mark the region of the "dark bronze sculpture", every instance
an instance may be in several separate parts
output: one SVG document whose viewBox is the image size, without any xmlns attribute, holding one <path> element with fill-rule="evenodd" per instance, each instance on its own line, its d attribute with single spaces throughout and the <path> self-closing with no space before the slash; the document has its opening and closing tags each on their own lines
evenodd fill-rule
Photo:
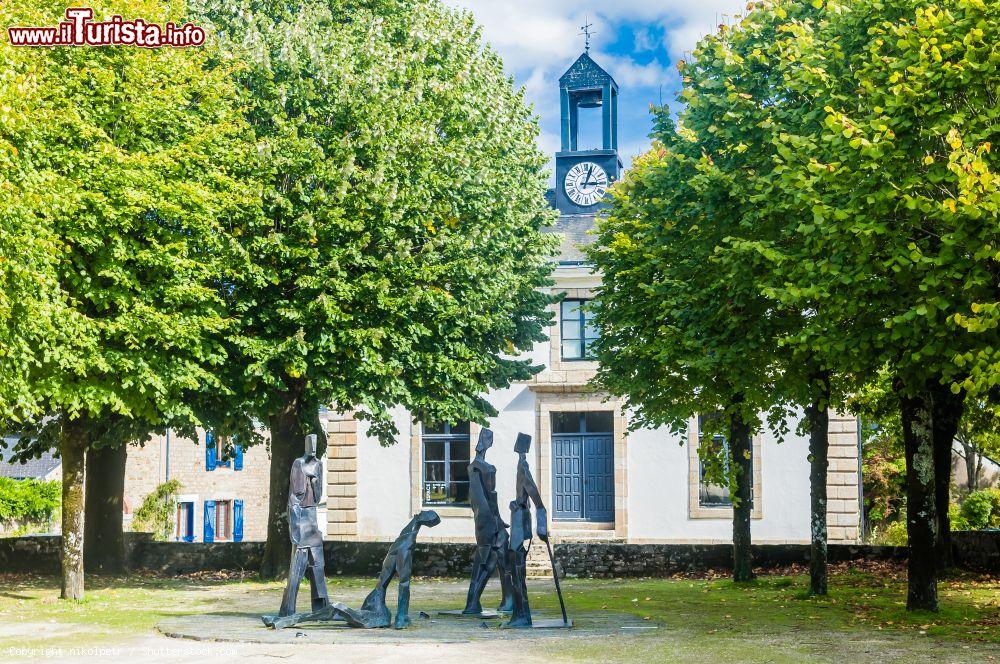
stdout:
<svg viewBox="0 0 1000 664">
<path fill-rule="evenodd" d="M 515 445 L 515 451 L 519 456 L 516 479 L 515 498 L 510 504 L 511 512 L 511 533 L 508 551 L 508 566 L 511 571 L 513 590 L 513 611 L 510 619 L 504 626 L 513 628 L 548 627 L 570 627 L 571 623 L 567 619 L 563 607 L 563 621 L 558 623 L 547 621 L 534 626 L 529 604 L 526 581 L 526 562 L 532 539 L 532 526 L 529 500 L 535 505 L 536 519 L 536 530 L 539 537 L 548 546 L 547 512 L 543 503 L 537 486 L 531 474 L 526 455 L 530 449 L 531 436 L 519 432 Z M 556 579 L 556 587 L 562 607 L 561 590 Z"/>
<path fill-rule="evenodd" d="M 509 540 L 508 525 L 502 519 L 499 511 L 496 488 L 496 468 L 485 460 L 486 453 L 493 445 L 493 431 L 482 428 L 476 448 L 476 457 L 468 467 L 470 482 L 470 500 L 475 522 L 476 549 L 467 600 L 463 615 L 484 617 L 481 596 L 489 580 L 499 566 L 502 594 L 502 599 L 498 611 L 510 613 L 514 607 L 510 572 L 507 565 L 507 552 Z"/>
<path fill-rule="evenodd" d="M 299 586 L 304 576 L 310 581 L 312 612 L 320 611 L 329 605 L 324 573 L 323 539 L 318 527 L 316 506 L 322 491 L 323 471 L 322 462 L 316 457 L 317 435 L 311 434 L 305 437 L 305 454 L 293 462 L 291 470 L 287 512 L 291 542 L 293 548 L 288 580 L 284 592 L 278 616 L 262 616 L 265 625 L 279 627 L 288 625 L 275 625 L 279 618 L 293 618 L 298 615 L 295 611 Z"/>
<path fill-rule="evenodd" d="M 360 610 L 355 610 L 339 603 L 331 605 L 334 619 L 344 619 L 351 627 L 366 628 L 387 627 L 390 623 L 390 612 L 385 603 L 387 587 L 394 576 L 399 575 L 397 607 L 394 625 L 395 629 L 402 629 L 410 625 L 409 606 L 413 551 L 420 526 L 434 527 L 440 523 L 440 516 L 434 510 L 424 510 L 414 516 L 391 546 L 383 561 L 382 568 L 376 587 L 365 599 Z"/>
</svg>

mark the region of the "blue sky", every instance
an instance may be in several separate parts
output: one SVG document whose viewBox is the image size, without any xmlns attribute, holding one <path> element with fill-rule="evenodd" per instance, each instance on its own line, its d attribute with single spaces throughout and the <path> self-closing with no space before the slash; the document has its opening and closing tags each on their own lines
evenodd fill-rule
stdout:
<svg viewBox="0 0 1000 664">
<path fill-rule="evenodd" d="M 539 116 L 542 132 L 539 146 L 550 155 L 559 149 L 559 103 L 558 78 L 584 49 L 584 37 L 578 34 L 587 17 L 594 24 L 591 56 L 611 74 L 619 84 L 619 147 L 627 167 L 632 157 L 648 148 L 651 125 L 648 106 L 665 101 L 676 111 L 675 97 L 680 86 L 675 62 L 693 48 L 698 39 L 745 9 L 746 0 L 609 0 L 603 3 L 585 0 L 444 0 L 450 5 L 472 10 L 483 29 L 485 37 L 502 56 L 508 70 L 525 89 Z"/>
</svg>

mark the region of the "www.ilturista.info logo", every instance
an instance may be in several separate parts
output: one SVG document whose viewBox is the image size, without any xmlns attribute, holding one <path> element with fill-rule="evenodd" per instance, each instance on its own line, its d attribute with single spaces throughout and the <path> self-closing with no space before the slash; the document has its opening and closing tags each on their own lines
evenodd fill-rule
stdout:
<svg viewBox="0 0 1000 664">
<path fill-rule="evenodd" d="M 148 48 L 201 46 L 205 40 L 205 31 L 201 27 L 188 23 L 178 26 L 172 22 L 161 25 L 147 22 L 142 19 L 125 20 L 117 14 L 106 21 L 93 22 L 93 10 L 89 8 L 68 8 L 65 12 L 66 20 L 53 27 L 11 27 L 7 29 L 10 45 L 17 46 L 42 47 L 47 46 L 133 46 Z"/>
</svg>

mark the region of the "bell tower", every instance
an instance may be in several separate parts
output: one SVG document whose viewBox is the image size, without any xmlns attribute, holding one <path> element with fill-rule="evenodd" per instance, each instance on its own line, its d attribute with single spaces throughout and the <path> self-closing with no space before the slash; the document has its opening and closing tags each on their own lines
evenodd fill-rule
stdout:
<svg viewBox="0 0 1000 664">
<path fill-rule="evenodd" d="M 602 208 L 608 186 L 620 177 L 623 166 L 618 151 L 618 86 L 612 77 L 590 57 L 588 48 L 560 78 L 561 136 L 561 150 L 556 153 L 556 172 L 555 205 L 562 214 L 592 214 Z M 580 113 L 593 113 L 600 112 L 601 148 L 580 149 Z"/>
</svg>

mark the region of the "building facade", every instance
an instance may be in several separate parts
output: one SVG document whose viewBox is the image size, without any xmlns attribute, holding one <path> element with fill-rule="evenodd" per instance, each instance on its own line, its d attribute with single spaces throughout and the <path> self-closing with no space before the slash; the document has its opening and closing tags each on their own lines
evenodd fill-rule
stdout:
<svg viewBox="0 0 1000 664">
<path fill-rule="evenodd" d="M 180 483 L 175 506 L 173 540 L 185 542 L 266 540 L 270 460 L 267 445 L 254 446 L 244 451 L 236 446 L 227 459 L 224 445 L 210 433 L 198 429 L 198 441 L 178 436 L 172 432 L 154 436 L 142 446 L 130 446 L 127 457 L 124 502 L 124 529 L 130 530 L 135 511 L 157 486 L 172 479 Z"/>
<path fill-rule="evenodd" d="M 585 52 L 560 79 L 563 148 L 555 155 L 556 187 L 549 197 L 561 216 L 551 231 L 561 237 L 561 250 L 551 292 L 564 296 L 552 309 L 555 318 L 547 341 L 534 346 L 527 359 L 546 368 L 530 380 L 487 395 L 499 414 L 488 423 L 496 438 L 486 460 L 495 465 L 501 508 L 513 497 L 517 457 L 512 448 L 518 432 L 530 433 L 534 440 L 528 460 L 549 512 L 554 541 L 612 540 L 633 543 L 715 543 L 731 541 L 732 509 L 727 489 L 705 482 L 699 457 L 699 418 L 692 414 L 686 434 L 677 436 L 664 429 L 628 430 L 630 414 L 620 401 L 594 390 L 590 383 L 598 368 L 589 351 L 598 332 L 584 306 L 600 285 L 600 277 L 586 262 L 583 251 L 608 186 L 621 176 L 622 163 L 617 146 L 617 83 Z M 391 540 L 416 511 L 435 508 L 443 523 L 427 533 L 425 540 L 474 541 L 474 526 L 468 502 L 468 467 L 480 428 L 475 423 L 461 422 L 432 428 L 414 420 L 405 409 L 397 408 L 393 415 L 400 434 L 394 446 L 384 447 L 350 414 L 323 413 L 328 433 L 328 539 Z M 796 543 L 810 541 L 808 439 L 791 433 L 779 444 L 770 431 L 763 431 L 753 438 L 753 538 L 759 543 Z M 830 458 L 828 496 L 829 541 L 857 542 L 861 506 L 858 425 L 856 418 L 832 413 L 830 421 Z M 589 150 L 579 134 L 581 112 L 600 112 L 601 135 Z M 711 444 L 725 446 L 725 440 L 718 436 Z"/>
</svg>

